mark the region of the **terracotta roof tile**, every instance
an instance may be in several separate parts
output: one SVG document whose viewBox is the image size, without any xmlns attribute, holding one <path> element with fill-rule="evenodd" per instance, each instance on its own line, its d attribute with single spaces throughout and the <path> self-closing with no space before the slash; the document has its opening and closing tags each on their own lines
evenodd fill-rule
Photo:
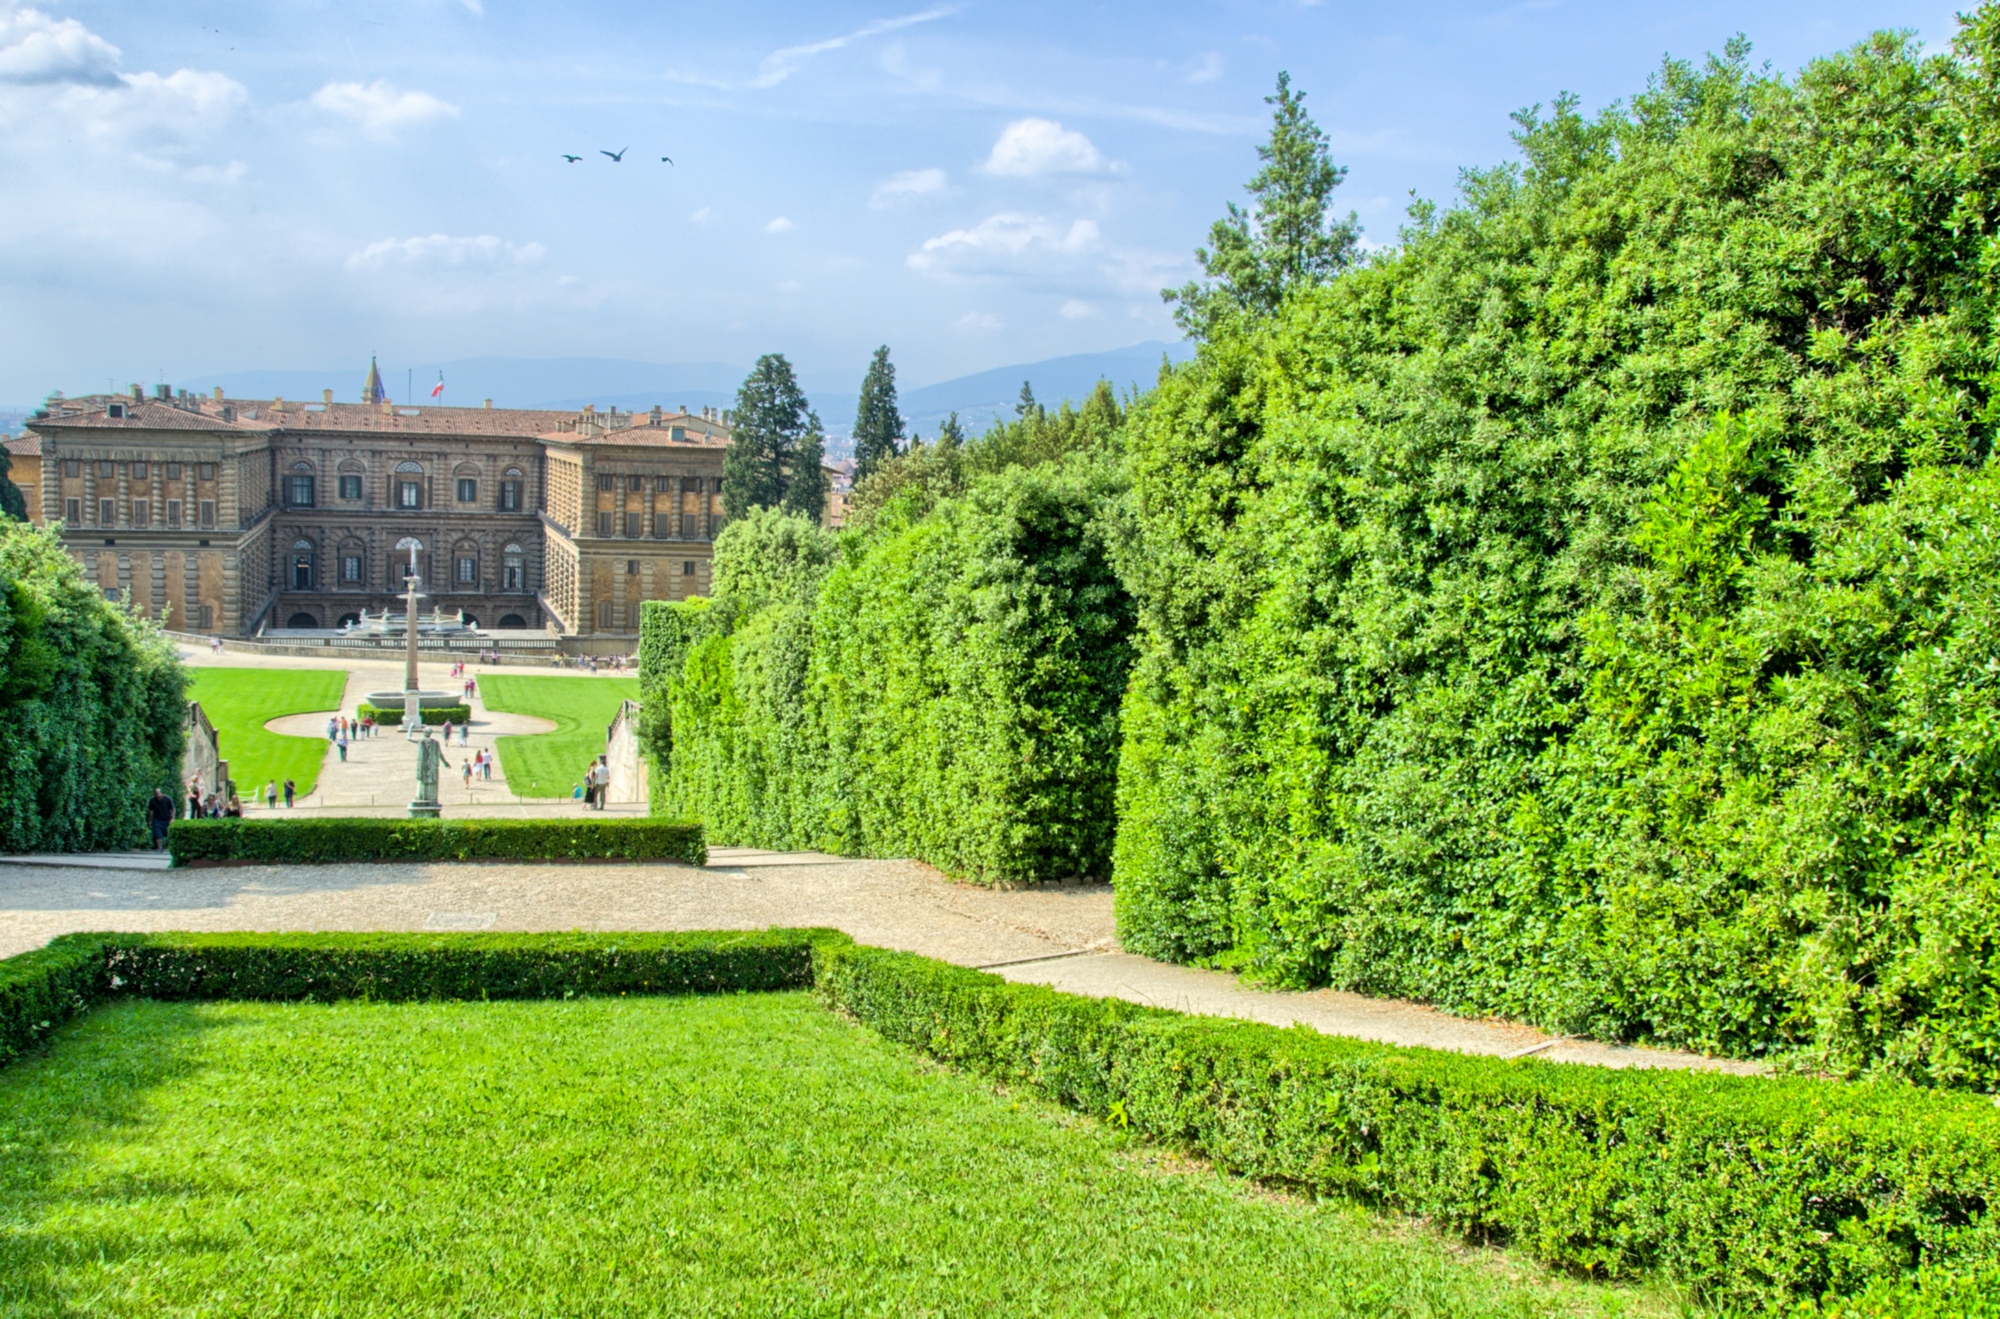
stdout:
<svg viewBox="0 0 2000 1319">
<path fill-rule="evenodd" d="M 40 436 L 30 435 L 11 437 L 4 440 L 4 448 L 7 453 L 17 456 L 39 456 L 41 451 Z"/>
<path fill-rule="evenodd" d="M 127 430 L 239 431 L 267 432 L 272 429 L 270 423 L 247 416 L 242 405 L 236 405 L 232 419 L 225 419 L 213 403 L 203 410 L 148 398 L 142 401 L 130 400 L 121 402 L 124 415 L 112 418 L 104 401 L 88 400 L 89 405 L 78 411 L 64 411 L 47 416 L 32 416 L 28 425 L 38 430 L 53 428 L 75 428 Z"/>
</svg>

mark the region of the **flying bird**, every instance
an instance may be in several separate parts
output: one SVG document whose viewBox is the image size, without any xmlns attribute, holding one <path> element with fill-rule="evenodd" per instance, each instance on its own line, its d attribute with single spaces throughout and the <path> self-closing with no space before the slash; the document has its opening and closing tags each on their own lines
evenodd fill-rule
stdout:
<svg viewBox="0 0 2000 1319">
<path fill-rule="evenodd" d="M 566 153 L 562 153 L 562 158 L 569 163 L 578 163 L 583 157 Z"/>
<path fill-rule="evenodd" d="M 604 155 L 611 159 L 614 163 L 621 162 L 623 156 L 629 149 L 629 147 L 622 149 L 616 153 L 600 149 L 600 154 Z"/>
<path fill-rule="evenodd" d="M 675 164 L 670 157 L 666 156 L 662 156 L 660 159 L 665 163 L 672 165 Z"/>
</svg>

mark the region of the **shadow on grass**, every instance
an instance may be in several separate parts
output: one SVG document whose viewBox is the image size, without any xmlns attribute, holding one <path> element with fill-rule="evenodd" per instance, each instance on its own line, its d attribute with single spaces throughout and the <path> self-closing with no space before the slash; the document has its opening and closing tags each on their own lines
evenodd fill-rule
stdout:
<svg viewBox="0 0 2000 1319">
<path fill-rule="evenodd" d="M 149 1097 L 160 1088 L 200 1072 L 209 1034 L 234 1027 L 201 1004 L 124 1000 L 105 1004 L 57 1030 L 35 1051 L 0 1070 L 0 1314 L 85 1315 L 95 1311 L 64 1296 L 58 1280 L 69 1267 L 86 1260 L 117 1264 L 136 1259 L 159 1244 L 98 1227 L 79 1229 L 61 1210 L 85 1201 L 110 1206 L 187 1197 L 198 1190 L 194 1182 L 143 1176 L 115 1177 L 77 1186 L 79 1171 L 91 1163 L 96 1145 L 108 1135 L 128 1135 L 150 1123 Z M 185 1252 L 222 1251 L 235 1244 L 190 1233 L 175 1242 Z"/>
</svg>

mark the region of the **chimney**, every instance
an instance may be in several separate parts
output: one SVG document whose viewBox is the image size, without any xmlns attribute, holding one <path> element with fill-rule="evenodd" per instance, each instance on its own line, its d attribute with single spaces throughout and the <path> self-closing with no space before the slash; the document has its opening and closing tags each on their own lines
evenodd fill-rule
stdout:
<svg viewBox="0 0 2000 1319">
<path fill-rule="evenodd" d="M 282 396 L 274 396 L 272 403 L 272 411 L 279 412 L 283 411 L 284 403 Z"/>
<path fill-rule="evenodd" d="M 493 400 L 489 397 L 484 400 L 484 408 L 491 410 L 493 406 Z"/>
<path fill-rule="evenodd" d="M 662 422 L 663 408 L 659 405 L 654 405 L 650 411 L 650 425 L 657 428 Z"/>
<path fill-rule="evenodd" d="M 329 405 L 332 403 L 333 395 L 332 389 L 322 389 L 322 397 L 323 405 Z"/>
<path fill-rule="evenodd" d="M 212 395 L 213 401 L 219 404 L 223 402 L 224 398 L 224 392 L 221 386 L 213 387 Z"/>
<path fill-rule="evenodd" d="M 583 411 L 587 414 L 594 414 L 596 410 L 594 403 L 584 405 Z"/>
<path fill-rule="evenodd" d="M 137 383 L 133 383 L 130 387 L 130 392 L 131 398 L 135 401 L 142 401 L 144 398 L 144 392 L 142 386 Z"/>
<path fill-rule="evenodd" d="M 170 385 L 163 383 L 155 385 L 155 398 L 162 401 L 167 401 L 171 399 L 172 394 L 172 390 Z"/>
</svg>

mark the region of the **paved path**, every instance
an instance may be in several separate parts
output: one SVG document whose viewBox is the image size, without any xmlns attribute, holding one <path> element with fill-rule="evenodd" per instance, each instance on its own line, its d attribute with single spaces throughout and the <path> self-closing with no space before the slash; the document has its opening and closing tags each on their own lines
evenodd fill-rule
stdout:
<svg viewBox="0 0 2000 1319">
<path fill-rule="evenodd" d="M 1072 992 L 1283 1025 L 1301 1023 L 1334 1035 L 1487 1054 L 1606 1065 L 1754 1071 L 1754 1066 L 1673 1053 L 1561 1040 L 1517 1024 L 1452 1017 L 1418 1005 L 1336 992 L 1280 993 L 1247 989 L 1228 975 L 1157 963 L 1116 949 L 1110 889 L 1101 885 L 1047 886 L 1006 892 L 952 883 L 920 864 L 714 847 L 709 866 L 477 864 L 256 867 L 168 871 L 130 868 L 139 860 L 122 853 L 104 868 L 0 861 L 0 955 L 12 955 L 74 930 L 651 930 L 833 926 L 868 944 L 903 949 Z"/>
</svg>

